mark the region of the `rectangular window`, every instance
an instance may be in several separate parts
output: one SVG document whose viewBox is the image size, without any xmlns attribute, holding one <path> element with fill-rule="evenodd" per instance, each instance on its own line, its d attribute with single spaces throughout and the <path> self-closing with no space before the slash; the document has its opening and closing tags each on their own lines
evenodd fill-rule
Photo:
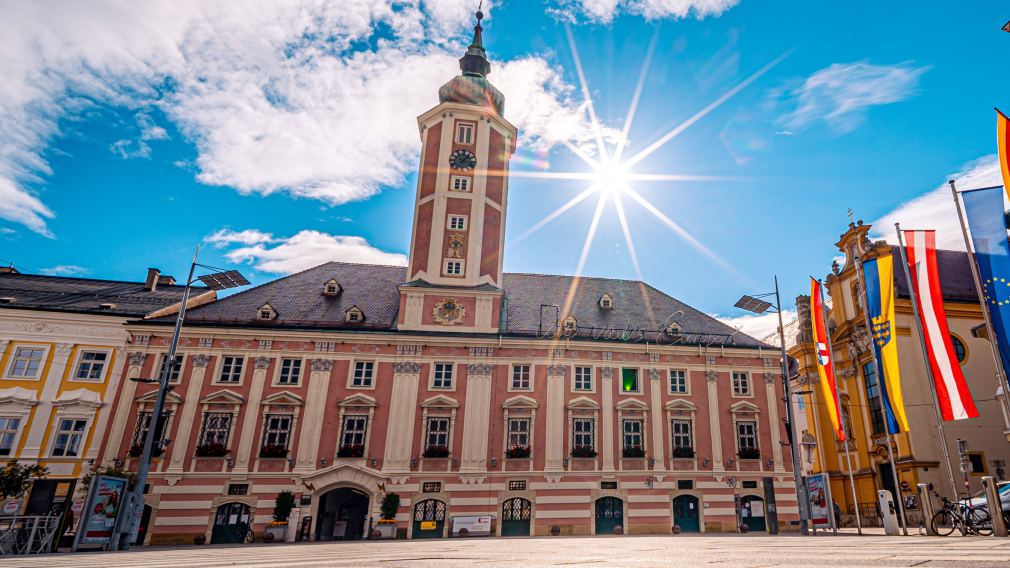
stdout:
<svg viewBox="0 0 1010 568">
<path fill-rule="evenodd" d="M 594 449 L 594 419 L 573 419 L 573 447 L 575 450 L 582 448 L 590 450 Z"/>
<path fill-rule="evenodd" d="M 138 418 L 131 444 L 132 448 L 142 448 L 145 443 L 151 424 L 153 413 L 149 411 L 143 411 L 138 414 Z M 166 427 L 171 414 L 170 410 L 162 413 L 162 419 L 156 426 L 154 442 L 154 448 L 157 450 L 163 448 L 166 431 Z"/>
<path fill-rule="evenodd" d="M 368 416 L 360 415 L 345 416 L 343 420 L 341 436 L 340 440 L 342 448 L 352 448 L 361 447 L 363 450 L 367 429 Z"/>
<path fill-rule="evenodd" d="M 576 366 L 574 370 L 574 389 L 580 391 L 592 391 L 592 367 L 582 367 Z"/>
<path fill-rule="evenodd" d="M 442 485 L 441 482 L 424 482 L 422 486 L 422 493 L 436 493 L 441 492 Z"/>
<path fill-rule="evenodd" d="M 45 349 L 40 347 L 17 347 L 14 353 L 13 359 L 8 371 L 8 378 L 17 379 L 33 379 L 38 378 L 42 365 Z"/>
<path fill-rule="evenodd" d="M 236 356 L 224 356 L 223 362 L 219 378 L 219 383 L 240 383 L 243 365 L 243 358 Z"/>
<path fill-rule="evenodd" d="M 434 366 L 433 388 L 440 389 L 449 389 L 453 388 L 453 363 L 435 363 Z"/>
<path fill-rule="evenodd" d="M 229 484 L 228 489 L 228 495 L 235 496 L 240 496 L 247 495 L 249 488 L 249 484 Z"/>
<path fill-rule="evenodd" d="M 285 358 L 281 360 L 280 374 L 278 380 L 278 384 L 289 385 L 296 385 L 299 383 L 302 364 L 302 359 L 295 359 Z"/>
<path fill-rule="evenodd" d="M 11 456 L 14 448 L 14 443 L 16 439 L 20 424 L 20 418 L 10 417 L 0 417 L 0 456 Z"/>
<path fill-rule="evenodd" d="M 456 125 L 456 142 L 459 144 L 471 145 L 473 141 L 474 124 L 461 122 Z"/>
<path fill-rule="evenodd" d="M 173 383 L 178 382 L 180 379 L 183 361 L 183 355 L 177 353 L 174 358 L 174 362 L 168 372 L 168 382 Z M 154 378 L 160 381 L 160 378 L 165 372 L 166 367 L 168 367 L 168 355 L 163 353 L 159 367 L 159 376 Z"/>
<path fill-rule="evenodd" d="M 228 413 L 209 413 L 205 415 L 203 431 L 201 434 L 201 445 L 206 445 L 212 443 L 220 444 L 224 446 L 227 446 L 232 418 L 232 414 Z"/>
<path fill-rule="evenodd" d="M 278 446 L 288 449 L 293 421 L 292 415 L 280 415 L 272 414 L 266 416 L 264 427 L 264 433 L 263 446 L 269 445 Z"/>
<path fill-rule="evenodd" d="M 529 448 L 530 444 L 529 433 L 530 435 L 530 420 L 527 418 L 510 418 L 508 422 L 508 449 L 523 448 Z"/>
<path fill-rule="evenodd" d="M 643 439 L 642 430 L 643 422 L 640 420 L 624 419 L 622 424 L 623 438 L 623 450 L 637 449 L 639 450 L 643 449 Z"/>
<path fill-rule="evenodd" d="M 87 422 L 85 419 L 60 419 L 57 432 L 52 452 L 52 456 L 57 457 L 77 457 L 79 454 L 81 443 L 83 439 Z"/>
<path fill-rule="evenodd" d="M 756 422 L 752 421 L 741 421 L 737 423 L 738 446 L 740 450 L 757 450 L 758 446 Z"/>
<path fill-rule="evenodd" d="M 104 374 L 104 370 L 106 362 L 108 356 L 108 352 L 102 351 L 84 351 L 80 354 L 77 367 L 74 374 L 75 380 L 101 380 Z"/>
<path fill-rule="evenodd" d="M 468 192 L 470 189 L 470 178 L 462 176 L 452 176 L 451 180 L 450 189 L 453 191 Z"/>
<path fill-rule="evenodd" d="M 426 450 L 434 448 L 443 448 L 448 449 L 449 422 L 449 418 L 428 418 L 426 430 L 425 443 Z"/>
<path fill-rule="evenodd" d="M 675 419 L 671 421 L 671 429 L 672 447 L 675 451 L 674 455 L 676 456 L 676 450 L 683 449 L 693 448 L 692 420 Z"/>
<path fill-rule="evenodd" d="M 371 387 L 373 383 L 374 366 L 374 362 L 368 361 L 355 361 L 352 382 L 352 387 Z"/>
<path fill-rule="evenodd" d="M 448 225 L 450 230 L 465 230 L 466 226 L 466 216 L 452 215 L 449 217 L 449 221 Z"/>
<path fill-rule="evenodd" d="M 640 390 L 638 369 L 634 368 L 622 368 L 622 392 L 639 392 Z"/>
<path fill-rule="evenodd" d="M 974 474 L 985 474 L 986 470 L 984 454 L 980 452 L 969 452 L 967 456 L 969 460 L 970 468 L 970 472 Z"/>
<path fill-rule="evenodd" d="M 685 370 L 679 370 L 671 369 L 669 372 L 669 388 L 671 394 L 685 394 L 688 392 L 687 373 Z"/>
<path fill-rule="evenodd" d="M 508 487 L 510 491 L 523 491 L 527 490 L 527 482 L 524 480 L 513 480 L 508 482 Z"/>
<path fill-rule="evenodd" d="M 864 383 L 867 399 L 867 404 L 869 408 L 871 426 L 874 435 L 885 433 L 885 428 L 884 418 L 880 406 L 880 398 L 881 394 L 879 385 L 877 381 L 876 368 L 875 362 L 871 361 L 863 366 L 863 371 Z"/>
<path fill-rule="evenodd" d="M 514 390 L 531 390 L 531 380 L 530 376 L 531 372 L 531 365 L 514 365 L 512 374 L 511 387 Z"/>
<path fill-rule="evenodd" d="M 749 374 L 745 372 L 732 372 L 732 388 L 734 396 L 749 396 L 751 393 L 751 386 Z"/>
<path fill-rule="evenodd" d="M 448 275 L 463 275 L 463 261 L 457 260 L 447 260 L 445 267 L 445 273 Z"/>
</svg>

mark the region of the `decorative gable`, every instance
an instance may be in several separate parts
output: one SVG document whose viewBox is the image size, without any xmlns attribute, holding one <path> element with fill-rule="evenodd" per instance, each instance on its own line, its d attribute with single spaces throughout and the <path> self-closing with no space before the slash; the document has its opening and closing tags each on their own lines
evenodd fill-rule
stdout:
<svg viewBox="0 0 1010 568">
<path fill-rule="evenodd" d="M 332 278 L 323 284 L 323 295 L 333 297 L 339 295 L 342 290 L 340 285 L 336 279 Z"/>
<path fill-rule="evenodd" d="M 94 391 L 86 389 L 75 389 L 77 390 L 68 391 L 61 393 L 53 403 L 53 406 L 59 407 L 70 406 L 82 406 L 94 408 L 100 408 L 103 404 L 100 394 Z"/>
<path fill-rule="evenodd" d="M 356 306 L 352 306 L 352 307 L 345 311 L 345 321 L 349 323 L 360 323 L 364 322 L 365 318 L 364 312 Z"/>
<path fill-rule="evenodd" d="M 609 310 L 613 308 L 613 297 L 607 291 L 599 298 L 598 303 L 601 308 Z"/>
<path fill-rule="evenodd" d="M 672 336 L 679 336 L 682 331 L 680 324 L 676 322 L 671 322 L 664 330 L 667 335 Z"/>
<path fill-rule="evenodd" d="M 622 410 L 643 411 L 648 410 L 648 405 L 644 402 L 640 400 L 636 399 L 625 399 L 616 405 L 617 410 Z"/>
<path fill-rule="evenodd" d="M 575 317 L 569 314 L 563 321 L 563 331 L 570 333 L 577 331 L 577 321 Z"/>
<path fill-rule="evenodd" d="M 750 413 L 760 413 L 760 408 L 754 404 L 747 401 L 741 401 L 734 404 L 730 407 L 730 412 L 735 414 Z"/>
<path fill-rule="evenodd" d="M 438 395 L 427 399 L 422 402 L 421 406 L 426 408 L 439 407 L 457 408 L 459 404 L 457 401 L 444 395 Z"/>
<path fill-rule="evenodd" d="M 180 404 L 185 401 L 182 396 L 173 390 L 165 394 L 165 402 L 168 404 Z M 135 401 L 139 403 L 147 403 L 151 404 L 155 403 L 157 396 L 157 390 L 153 390 L 145 394 L 136 398 Z"/>
<path fill-rule="evenodd" d="M 261 320 L 268 321 L 276 319 L 278 314 L 276 310 L 268 303 L 265 303 L 257 309 L 256 319 Z"/>
<path fill-rule="evenodd" d="M 697 410 L 696 405 L 685 399 L 676 399 L 670 401 L 665 405 L 665 409 L 669 411 L 688 411 L 693 412 Z"/>
<path fill-rule="evenodd" d="M 346 398 L 339 402 L 337 406 L 344 407 L 377 407 L 378 405 L 377 401 L 372 397 L 361 393 L 357 393 Z"/>
<path fill-rule="evenodd" d="M 245 399 L 239 394 L 229 390 L 222 390 L 211 393 L 200 399 L 200 402 L 204 404 L 227 404 L 240 405 L 245 403 Z"/>
<path fill-rule="evenodd" d="M 580 409 L 585 410 L 597 410 L 601 407 L 597 402 L 590 398 L 584 396 L 580 396 L 568 402 L 567 407 L 569 409 L 576 410 Z"/>
<path fill-rule="evenodd" d="M 301 406 L 305 403 L 304 399 L 290 391 L 281 391 L 263 398 L 261 404 L 264 405 L 289 406 Z"/>
<path fill-rule="evenodd" d="M 537 408 L 538 404 L 536 400 L 530 397 L 523 395 L 518 395 L 505 400 L 502 404 L 502 408 Z"/>
</svg>

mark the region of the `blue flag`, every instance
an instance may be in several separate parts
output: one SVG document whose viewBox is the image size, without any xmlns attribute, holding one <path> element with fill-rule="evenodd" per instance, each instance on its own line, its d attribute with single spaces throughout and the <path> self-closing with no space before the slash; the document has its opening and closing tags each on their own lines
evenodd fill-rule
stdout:
<svg viewBox="0 0 1010 568">
<path fill-rule="evenodd" d="M 1004 192 L 1002 187 L 995 187 L 961 192 L 967 224 L 970 230 L 984 300 L 988 307 L 1000 358 L 1004 369 L 1010 369 L 1010 248 L 1008 244 L 1006 218 L 1004 210 Z"/>
</svg>

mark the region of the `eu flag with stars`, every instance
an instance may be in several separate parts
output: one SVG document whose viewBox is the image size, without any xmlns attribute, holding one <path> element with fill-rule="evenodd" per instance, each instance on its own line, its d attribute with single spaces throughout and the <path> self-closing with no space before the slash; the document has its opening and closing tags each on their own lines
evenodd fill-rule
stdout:
<svg viewBox="0 0 1010 568">
<path fill-rule="evenodd" d="M 1004 208 L 1004 192 L 1001 186 L 961 192 L 967 224 L 970 230 L 984 300 L 988 307 L 1000 358 L 1004 369 L 1010 369 L 1010 246 L 1007 239 L 1007 224 Z"/>
</svg>

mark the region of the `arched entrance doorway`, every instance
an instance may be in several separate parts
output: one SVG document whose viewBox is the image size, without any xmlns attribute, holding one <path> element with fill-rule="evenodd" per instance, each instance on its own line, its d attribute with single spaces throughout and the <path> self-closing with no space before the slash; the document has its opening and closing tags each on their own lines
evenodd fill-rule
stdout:
<svg viewBox="0 0 1010 568">
<path fill-rule="evenodd" d="M 211 544 L 228 544 L 243 543 L 250 526 L 250 507 L 244 503 L 233 502 L 220 505 L 217 509 L 211 536 Z"/>
<path fill-rule="evenodd" d="M 519 497 L 515 497 L 504 502 L 502 506 L 502 517 L 501 536 L 529 536 L 531 533 L 531 515 L 532 505 L 529 500 Z"/>
<path fill-rule="evenodd" d="M 427 499 L 416 504 L 414 508 L 412 534 L 412 538 L 416 539 L 425 538 L 442 538 L 444 531 L 446 511 L 446 506 L 444 502 L 434 499 Z"/>
<path fill-rule="evenodd" d="M 699 505 L 698 498 L 692 495 L 680 495 L 673 500 L 673 521 L 675 525 L 679 526 L 682 532 L 700 532 Z"/>
<path fill-rule="evenodd" d="M 316 529 L 316 539 L 321 541 L 340 540 L 361 540 L 365 534 L 368 517 L 369 497 L 367 493 L 353 488 L 344 487 L 331 490 L 323 494 L 319 501 L 318 514 Z"/>
<path fill-rule="evenodd" d="M 751 532 L 758 531 L 766 531 L 765 510 L 764 501 L 761 497 L 750 495 L 741 497 L 741 518 L 742 522 Z"/>
<path fill-rule="evenodd" d="M 595 502 L 595 534 L 613 534 L 614 528 L 620 525 L 623 530 L 623 503 L 621 499 L 614 497 L 602 497 Z"/>
</svg>

